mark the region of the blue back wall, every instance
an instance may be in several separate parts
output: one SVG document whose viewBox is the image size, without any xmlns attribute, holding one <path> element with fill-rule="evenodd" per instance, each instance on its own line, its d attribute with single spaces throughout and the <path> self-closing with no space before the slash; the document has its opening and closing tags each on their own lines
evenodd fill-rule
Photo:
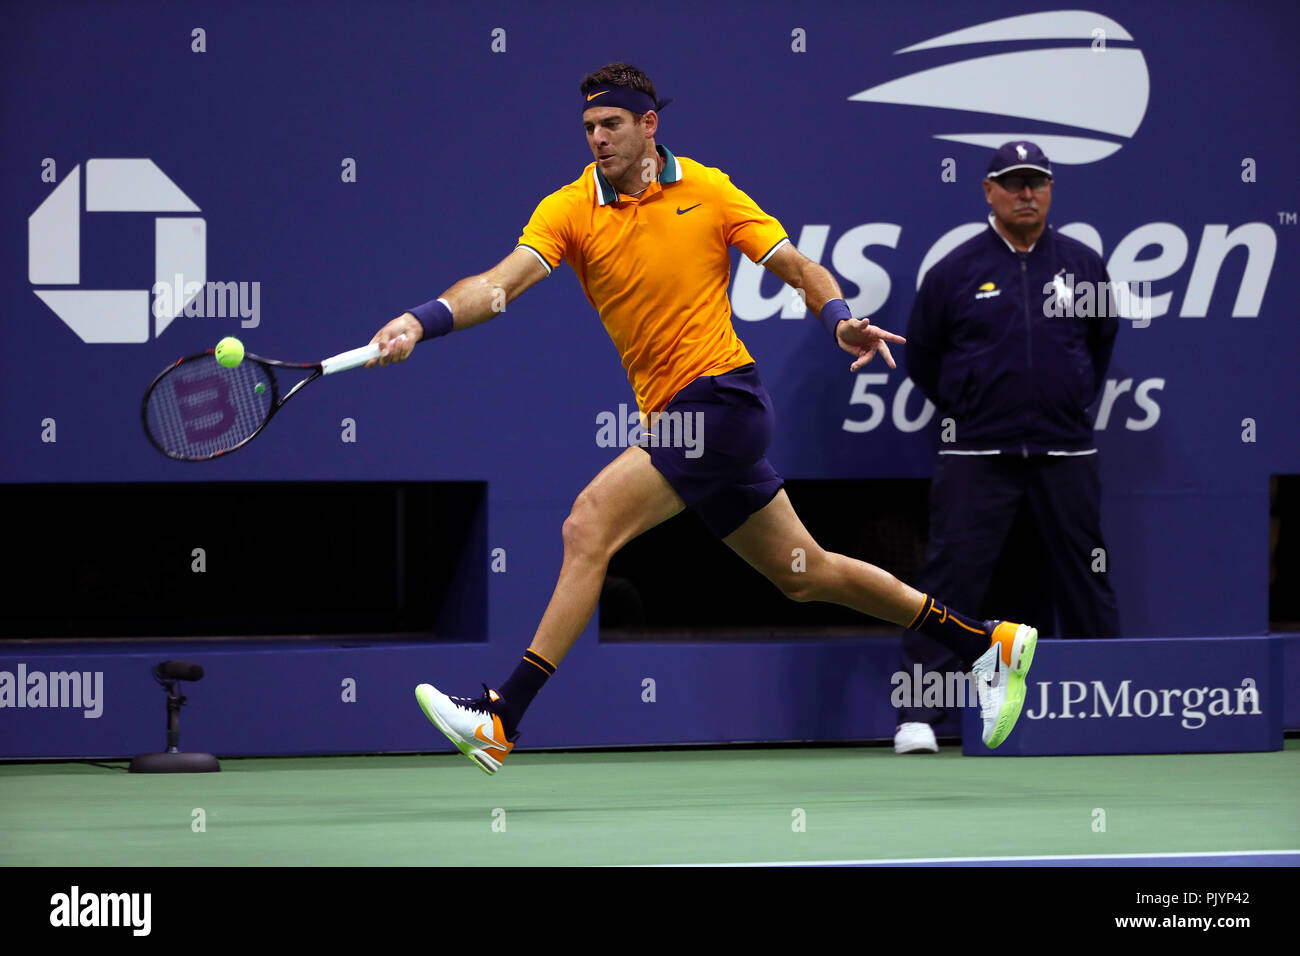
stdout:
<svg viewBox="0 0 1300 956">
<path fill-rule="evenodd" d="M 1100 428 L 1106 536 L 1126 636 L 1261 634 L 1267 627 L 1268 475 L 1300 472 L 1296 224 L 1300 162 L 1294 49 L 1300 15 L 1278 4 L 1099 3 L 1069 38 L 1012 38 L 899 53 L 915 43 L 999 19 L 1061 8 L 1032 2 L 655 4 L 651 5 L 330 3 L 44 4 L 10 10 L 0 52 L 6 146 L 0 159 L 0 286 L 6 305 L 0 482 L 255 480 L 486 480 L 489 547 L 507 550 L 508 572 L 489 576 L 489 639 L 511 649 L 525 646 L 550 594 L 561 553 L 559 527 L 575 494 L 616 452 L 596 445 L 597 415 L 633 401 L 617 356 L 570 270 L 562 267 L 487 326 L 421 347 L 407 365 L 323 382 L 289 405 L 269 433 L 230 459 L 194 467 L 166 461 L 143 440 L 137 408 L 145 385 L 164 364 L 235 334 L 255 353 L 304 362 L 366 343 L 383 322 L 506 256 L 541 197 L 577 177 L 589 159 L 577 113 L 577 83 L 586 72 L 619 57 L 641 66 L 675 102 L 663 112 L 660 141 L 677 153 L 723 169 L 837 275 L 854 304 L 885 328 L 903 331 L 924 257 L 942 236 L 987 214 L 980 184 L 989 149 L 936 135 L 1073 136 L 1119 147 L 1100 161 L 1059 165 L 1050 222 L 1092 226 L 1115 278 L 1143 278 L 1144 259 L 1155 295 L 1170 295 L 1168 311 L 1143 329 L 1124 322 L 1109 375 L 1123 390 Z M 37 288 L 146 289 L 154 284 L 154 213 L 82 213 L 78 286 L 30 281 L 27 220 L 63 180 L 92 159 L 148 157 L 192 200 L 206 229 L 206 279 L 260 283 L 260 324 L 246 329 L 239 318 L 183 317 L 136 343 L 86 343 L 36 296 Z M 745 261 L 732 271 L 737 330 L 759 362 L 778 407 L 772 460 L 787 478 L 928 477 L 939 423 L 906 431 L 923 407 L 919 394 L 894 409 L 905 375 L 873 362 L 866 390 L 885 399 L 883 420 L 865 433 L 843 428 L 872 410 L 851 402 L 855 379 L 814 318 L 777 318 L 787 294 Z M 1051 50 L 1048 73 L 1025 73 L 1007 58 L 998 84 L 972 91 L 990 105 L 1009 86 L 1028 110 L 1043 85 L 1058 92 L 1049 115 L 1003 116 L 998 108 L 956 109 L 958 89 L 931 106 L 849 99 L 890 81 L 967 59 Z M 1198 270 L 1209 291 L 1207 315 L 1194 316 L 1196 259 L 1217 227 L 1246 227 L 1252 244 Z M 1072 88 L 1061 79 L 1080 50 L 1103 62 L 1097 83 Z M 342 419 L 356 420 L 357 442 L 340 442 Z M 45 419 L 56 421 L 57 442 L 40 440 Z M 356 160 L 356 182 L 342 181 L 344 160 Z M 1242 441 L 1243 419 L 1253 419 L 1256 441 Z M 206 52 L 192 51 L 194 29 L 203 29 Z M 42 181 L 45 159 L 53 159 L 57 182 Z"/>
</svg>

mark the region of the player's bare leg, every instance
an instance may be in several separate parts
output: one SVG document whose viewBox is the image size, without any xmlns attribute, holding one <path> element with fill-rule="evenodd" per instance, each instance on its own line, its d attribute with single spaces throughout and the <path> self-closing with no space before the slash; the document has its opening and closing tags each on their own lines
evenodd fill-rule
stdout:
<svg viewBox="0 0 1300 956">
<path fill-rule="evenodd" d="M 1025 678 L 1036 648 L 1037 632 L 1034 628 L 1005 621 L 975 621 L 953 611 L 873 565 L 822 549 L 807 531 L 792 507 L 784 490 L 727 538 L 724 542 L 795 601 L 830 601 L 883 620 L 920 630 L 954 650 L 972 669 L 980 699 L 984 744 L 994 748 L 1004 741 L 1019 718 L 1024 697 Z"/>
<path fill-rule="evenodd" d="M 906 626 L 916 618 L 926 596 L 883 570 L 865 562 L 822 549 L 803 525 L 783 488 L 764 508 L 754 514 L 736 531 L 724 539 L 725 543 L 793 600 L 836 603 L 888 622 Z"/>
<path fill-rule="evenodd" d="M 563 526 L 564 558 L 555 590 L 528 650 L 557 666 L 588 624 L 596 608 L 610 558 L 626 543 L 683 510 L 684 502 L 652 464 L 648 452 L 633 446 L 605 467 L 578 496 Z"/>
<path fill-rule="evenodd" d="M 482 698 L 449 697 L 427 683 L 416 687 L 417 700 L 431 722 L 487 774 L 496 773 L 514 746 L 517 724 L 529 703 L 586 627 L 595 610 L 610 558 L 622 545 L 682 510 L 685 503 L 653 466 L 647 451 L 633 446 L 613 461 L 579 494 L 563 527 L 564 559 L 554 593 L 524 659 L 497 691 L 485 687 Z"/>
</svg>

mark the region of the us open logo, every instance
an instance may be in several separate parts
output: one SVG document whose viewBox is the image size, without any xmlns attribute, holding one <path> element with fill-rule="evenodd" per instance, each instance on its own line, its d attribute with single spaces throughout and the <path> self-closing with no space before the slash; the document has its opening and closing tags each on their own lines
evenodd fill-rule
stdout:
<svg viewBox="0 0 1300 956">
<path fill-rule="evenodd" d="M 81 168 L 77 165 L 29 217 L 29 280 L 33 286 L 61 286 L 65 288 L 35 288 L 34 293 L 86 343 L 140 343 L 148 340 L 151 314 L 155 321 L 154 335 L 160 335 L 206 285 L 206 230 L 204 218 L 189 216 L 159 216 L 155 221 L 155 289 L 180 285 L 185 294 L 161 296 L 151 311 L 149 289 L 116 290 L 68 288 L 80 285 L 80 226 L 83 209 Z M 84 212 L 198 213 L 200 208 L 150 159 L 89 159 L 85 165 Z"/>
<path fill-rule="evenodd" d="M 1142 51 L 1131 45 L 1133 38 L 1117 21 L 1090 11 L 1068 10 L 1029 14 L 996 20 L 938 36 L 896 51 L 896 55 L 956 46 L 979 48 L 983 44 L 1050 40 L 1050 46 L 977 56 L 911 74 L 852 95 L 851 101 L 917 106 L 982 114 L 970 127 L 994 125 L 988 116 L 998 115 L 1030 124 L 1000 123 L 992 129 L 969 129 L 934 134 L 936 138 L 994 149 L 1013 139 L 1037 142 L 1055 164 L 1089 164 L 1113 155 L 1137 132 L 1147 108 L 1151 83 Z M 1043 132 L 1043 124 L 1069 128 L 1070 132 Z"/>
</svg>

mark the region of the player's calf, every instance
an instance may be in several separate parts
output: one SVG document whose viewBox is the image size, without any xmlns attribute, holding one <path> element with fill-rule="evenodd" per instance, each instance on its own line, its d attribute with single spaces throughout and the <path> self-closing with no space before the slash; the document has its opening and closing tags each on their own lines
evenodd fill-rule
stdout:
<svg viewBox="0 0 1300 956">
<path fill-rule="evenodd" d="M 791 548 L 788 556 L 783 553 L 766 556 L 761 561 L 749 560 L 750 564 L 779 589 L 786 598 L 801 603 L 820 601 L 843 604 L 838 599 L 842 591 L 840 577 L 830 560 L 834 556 L 814 545 Z"/>
</svg>

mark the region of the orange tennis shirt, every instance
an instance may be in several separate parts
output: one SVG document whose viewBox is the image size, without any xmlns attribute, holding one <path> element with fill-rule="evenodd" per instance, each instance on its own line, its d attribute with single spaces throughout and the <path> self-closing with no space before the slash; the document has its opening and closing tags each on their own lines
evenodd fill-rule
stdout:
<svg viewBox="0 0 1300 956">
<path fill-rule="evenodd" d="M 619 194 L 592 162 L 578 179 L 541 200 L 517 243 L 538 257 L 550 273 L 562 260 L 570 264 L 618 351 L 642 413 L 660 412 L 681 388 L 700 375 L 718 375 L 754 361 L 734 331 L 727 292 L 730 273 L 729 246 L 735 246 L 755 263 L 763 264 L 788 240 L 784 228 L 731 182 L 728 175 L 657 146 L 666 163 L 659 177 L 637 198 Z"/>
</svg>

